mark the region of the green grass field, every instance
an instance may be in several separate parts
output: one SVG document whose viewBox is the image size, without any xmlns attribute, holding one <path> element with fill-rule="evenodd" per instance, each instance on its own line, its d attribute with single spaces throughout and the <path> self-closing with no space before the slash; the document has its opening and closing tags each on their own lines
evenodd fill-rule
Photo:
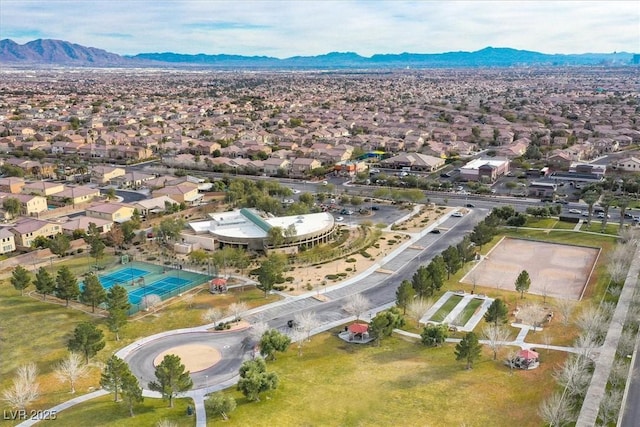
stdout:
<svg viewBox="0 0 640 427">
<path fill-rule="evenodd" d="M 168 402 L 161 399 L 145 398 L 143 402 L 134 406 L 134 417 L 130 417 L 129 411 L 124 402 L 121 401 L 117 403 L 113 401 L 113 395 L 108 395 L 84 403 L 59 413 L 56 420 L 49 422 L 50 425 L 106 427 L 122 427 L 155 426 L 160 420 L 167 420 L 177 427 L 190 427 L 195 425 L 195 415 L 187 416 L 187 407 L 194 404 L 191 399 L 174 399 L 174 408 L 169 408 Z"/>
<path fill-rule="evenodd" d="M 465 325 L 473 315 L 480 306 L 482 305 L 483 301 L 482 299 L 474 298 L 466 305 L 460 314 L 458 321 L 459 321 L 458 325 L 461 326 Z"/>
<path fill-rule="evenodd" d="M 514 426 L 539 426 L 543 424 L 537 414 L 538 403 L 555 389 L 552 370 L 565 359 L 565 355 L 557 352 L 541 353 L 542 364 L 540 369 L 532 371 L 515 371 L 511 376 L 508 368 L 499 361 L 493 361 L 489 350 L 485 349 L 482 358 L 471 371 L 466 371 L 462 362 L 455 362 L 453 344 L 431 349 L 416 343 L 393 337 L 383 340 L 380 346 L 347 344 L 331 333 L 325 333 L 314 337 L 304 348 L 302 357 L 292 348 L 274 362 L 269 362 L 268 368 L 280 374 L 280 387 L 275 391 L 264 394 L 259 402 L 248 403 L 236 390 L 229 391 L 237 400 L 239 406 L 225 425 L 242 426 L 360 426 Z M 208 418 L 208 426 L 219 425 L 220 421 Z"/>
<path fill-rule="evenodd" d="M 559 221 L 555 218 L 542 218 L 528 217 L 525 227 L 529 227 L 547 229 L 551 229 L 555 227 L 555 224 Z"/>
<path fill-rule="evenodd" d="M 436 322 L 442 322 L 446 317 L 462 300 L 462 296 L 456 295 L 450 295 L 446 302 L 439 308 L 429 320 Z"/>
</svg>

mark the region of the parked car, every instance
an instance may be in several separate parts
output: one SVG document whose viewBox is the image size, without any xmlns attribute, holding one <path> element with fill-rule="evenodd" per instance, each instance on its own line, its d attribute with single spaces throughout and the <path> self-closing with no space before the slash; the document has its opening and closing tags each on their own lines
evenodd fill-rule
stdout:
<svg viewBox="0 0 640 427">
<path fill-rule="evenodd" d="M 436 228 L 435 228 L 431 230 L 431 233 L 436 234 L 440 234 L 441 232 L 441 230 Z"/>
<path fill-rule="evenodd" d="M 569 212 L 571 214 L 575 214 L 580 215 L 581 213 L 582 212 L 578 209 L 569 209 L 568 213 Z"/>
<path fill-rule="evenodd" d="M 597 216 L 599 218 L 605 218 L 605 216 L 604 212 L 599 212 Z M 608 213 L 606 216 L 607 219 L 610 219 L 610 215 Z"/>
<path fill-rule="evenodd" d="M 555 203 L 560 204 L 565 204 L 565 205 L 569 203 L 567 200 L 561 199 L 559 199 L 555 201 Z"/>
<path fill-rule="evenodd" d="M 337 217 L 336 220 L 336 222 L 340 222 L 344 221 L 344 218 L 342 217 Z"/>
<path fill-rule="evenodd" d="M 452 215 L 452 217 L 463 217 L 463 214 L 460 212 L 454 212 Z"/>
<path fill-rule="evenodd" d="M 581 213 L 581 217 L 582 216 L 586 217 L 589 216 L 589 212 L 587 211 L 582 211 Z"/>
<path fill-rule="evenodd" d="M 466 205 L 467 208 L 474 208 L 475 206 L 474 204 L 468 203 Z"/>
<path fill-rule="evenodd" d="M 371 206 L 371 210 L 374 211 L 378 211 L 379 209 L 379 207 L 374 205 L 375 206 Z"/>
</svg>

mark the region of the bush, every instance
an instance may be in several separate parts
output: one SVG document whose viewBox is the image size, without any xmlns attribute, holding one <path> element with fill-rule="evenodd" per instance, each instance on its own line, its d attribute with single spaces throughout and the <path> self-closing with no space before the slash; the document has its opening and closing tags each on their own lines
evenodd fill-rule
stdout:
<svg viewBox="0 0 640 427">
<path fill-rule="evenodd" d="M 390 245 L 394 245 L 397 241 L 394 239 L 392 239 L 388 241 L 389 246 Z"/>
<path fill-rule="evenodd" d="M 360 250 L 360 255 L 361 255 L 366 258 L 371 258 L 371 255 L 367 252 L 363 250 L 361 252 Z"/>
<path fill-rule="evenodd" d="M 324 277 L 329 280 L 334 280 L 338 279 L 339 276 L 336 274 L 329 274 Z"/>
<path fill-rule="evenodd" d="M 306 285 L 306 289 L 309 291 L 313 290 L 313 286 L 309 283 Z"/>
<path fill-rule="evenodd" d="M 285 278 L 285 281 L 290 283 L 294 281 L 295 278 L 291 276 L 289 276 Z"/>
<path fill-rule="evenodd" d="M 347 258 L 346 261 L 348 263 L 355 263 L 357 260 L 354 258 Z"/>
<path fill-rule="evenodd" d="M 347 267 L 345 270 L 348 272 L 350 272 L 354 270 L 350 267 Z"/>
<path fill-rule="evenodd" d="M 288 289 L 290 292 L 295 290 L 295 288 L 293 287 L 289 287 L 289 289 Z"/>
<path fill-rule="evenodd" d="M 343 272 L 337 273 L 337 276 L 340 277 L 346 277 L 347 275 L 347 273 Z"/>
<path fill-rule="evenodd" d="M 158 258 L 154 256 L 149 256 L 145 258 L 147 259 L 145 260 L 150 261 L 154 261 Z M 166 261 L 165 264 L 167 264 Z"/>
</svg>

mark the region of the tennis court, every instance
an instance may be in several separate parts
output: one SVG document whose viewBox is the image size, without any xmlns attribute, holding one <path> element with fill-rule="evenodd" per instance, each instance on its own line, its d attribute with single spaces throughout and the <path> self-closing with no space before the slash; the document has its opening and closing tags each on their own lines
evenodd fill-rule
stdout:
<svg viewBox="0 0 640 427">
<path fill-rule="evenodd" d="M 98 277 L 103 287 L 107 290 L 117 284 L 123 285 L 132 283 L 137 279 L 145 276 L 151 274 L 151 272 L 138 268 L 131 267 L 127 267 L 108 274 L 102 275 Z"/>
<path fill-rule="evenodd" d="M 163 300 L 165 296 L 170 294 L 178 289 L 182 289 L 192 282 L 188 279 L 175 277 L 167 277 L 151 283 L 140 288 L 135 289 L 129 292 L 129 299 L 131 303 L 137 305 L 141 303 L 144 296 L 154 294 L 160 296 Z"/>
<path fill-rule="evenodd" d="M 120 285 L 127 290 L 129 300 L 131 304 L 130 315 L 140 310 L 147 308 L 148 304 L 145 297 L 155 295 L 162 300 L 178 295 L 204 283 L 208 283 L 212 278 L 211 276 L 184 269 L 179 265 L 159 265 L 138 261 L 134 261 L 109 270 L 104 274 L 97 275 L 99 280 L 106 291 L 116 285 Z M 81 289 L 84 284 L 80 283 Z"/>
</svg>

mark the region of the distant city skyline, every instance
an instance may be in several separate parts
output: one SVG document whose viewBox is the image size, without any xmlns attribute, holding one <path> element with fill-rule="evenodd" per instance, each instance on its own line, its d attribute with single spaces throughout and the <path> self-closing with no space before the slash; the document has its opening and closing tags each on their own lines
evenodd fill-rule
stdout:
<svg viewBox="0 0 640 427">
<path fill-rule="evenodd" d="M 354 52 L 366 57 L 379 53 L 435 53 L 479 50 L 487 46 L 512 48 L 552 54 L 585 53 L 640 52 L 640 8 L 636 1 L 391 1 L 309 0 L 305 1 L 193 0 L 0 0 L 0 39 L 8 38 L 22 44 L 35 39 L 59 39 L 123 55 L 156 52 L 255 55 L 281 58 L 317 55 L 332 52 Z"/>
</svg>

